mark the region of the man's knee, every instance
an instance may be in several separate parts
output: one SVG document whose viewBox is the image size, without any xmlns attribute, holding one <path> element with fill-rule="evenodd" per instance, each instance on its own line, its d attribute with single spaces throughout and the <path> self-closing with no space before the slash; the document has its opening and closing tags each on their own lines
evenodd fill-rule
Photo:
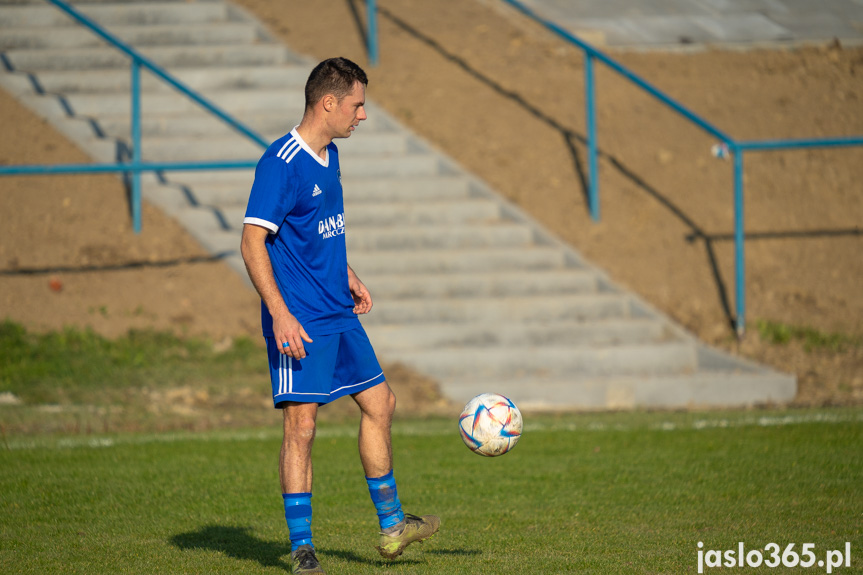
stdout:
<svg viewBox="0 0 863 575">
<path fill-rule="evenodd" d="M 396 405 L 396 397 L 387 383 L 382 383 L 379 387 L 381 388 L 380 397 L 372 405 L 372 410 L 373 414 L 380 418 L 391 419 L 395 411 Z"/>
<path fill-rule="evenodd" d="M 394 394 L 391 389 L 387 384 L 386 388 L 388 393 L 387 398 L 386 405 L 389 416 L 392 416 L 395 412 L 397 401 L 395 394 Z"/>
<path fill-rule="evenodd" d="M 389 386 L 385 381 L 376 386 L 365 390 L 353 396 L 360 408 L 363 416 L 378 420 L 387 421 L 391 419 L 394 413 L 396 405 L 396 398 Z"/>
<path fill-rule="evenodd" d="M 308 443 L 314 440 L 316 429 L 316 410 L 304 409 L 299 409 L 287 407 L 284 410 L 284 431 L 285 441 L 290 441 L 302 443 Z"/>
</svg>

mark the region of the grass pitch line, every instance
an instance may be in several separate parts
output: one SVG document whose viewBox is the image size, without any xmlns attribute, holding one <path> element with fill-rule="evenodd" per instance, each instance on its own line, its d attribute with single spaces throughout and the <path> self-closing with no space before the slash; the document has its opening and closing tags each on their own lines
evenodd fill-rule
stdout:
<svg viewBox="0 0 863 575">
<path fill-rule="evenodd" d="M 811 424 L 863 423 L 863 409 L 839 409 L 827 411 L 801 411 L 792 413 L 778 412 L 773 414 L 753 415 L 747 412 L 709 414 L 670 414 L 644 413 L 581 414 L 565 416 L 528 416 L 524 431 L 527 435 L 532 432 L 624 432 L 649 430 L 672 431 L 703 430 L 752 427 L 775 427 Z M 155 443 L 277 441 L 281 439 L 281 428 L 250 430 L 222 430 L 206 432 L 185 432 L 76 436 L 54 436 L 6 437 L 5 446 L 8 450 L 106 448 L 122 445 L 142 445 Z M 447 419 L 432 419 L 416 421 L 395 421 L 392 435 L 410 437 L 459 435 L 456 423 Z M 356 437 L 358 432 L 356 423 L 321 424 L 318 429 L 317 438 L 329 438 Z"/>
<path fill-rule="evenodd" d="M 813 423 L 832 423 L 863 422 L 863 411 L 855 413 L 839 413 L 822 412 L 809 414 L 774 416 L 764 416 L 749 418 L 737 421 L 725 419 L 713 420 L 701 419 L 692 423 L 691 429 L 707 429 L 733 427 L 748 427 L 753 426 L 764 427 L 783 426 Z M 661 430 L 676 430 L 675 424 L 671 423 L 663 423 Z"/>
</svg>

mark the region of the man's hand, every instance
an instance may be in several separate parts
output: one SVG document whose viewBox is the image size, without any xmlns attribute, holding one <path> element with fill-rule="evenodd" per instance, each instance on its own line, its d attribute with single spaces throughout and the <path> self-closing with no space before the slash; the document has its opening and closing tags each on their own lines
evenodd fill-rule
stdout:
<svg viewBox="0 0 863 575">
<path fill-rule="evenodd" d="M 372 309 L 373 305 L 371 294 L 361 280 L 357 276 L 350 266 L 348 266 L 348 272 L 349 288 L 355 304 L 353 312 L 358 315 L 367 313 Z"/>
<path fill-rule="evenodd" d="M 310 343 L 314 342 L 305 331 L 302 325 L 286 308 L 285 311 L 273 317 L 273 328 L 274 336 L 281 353 L 299 360 L 307 356 L 303 342 Z M 288 346 L 283 345 L 287 342 Z"/>
</svg>

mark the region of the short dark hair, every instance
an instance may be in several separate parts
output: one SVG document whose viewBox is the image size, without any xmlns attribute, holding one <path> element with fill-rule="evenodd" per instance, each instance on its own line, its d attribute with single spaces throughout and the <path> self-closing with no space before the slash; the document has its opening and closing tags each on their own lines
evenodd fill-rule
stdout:
<svg viewBox="0 0 863 575">
<path fill-rule="evenodd" d="M 328 94 L 333 94 L 339 101 L 352 92 L 354 84 L 358 81 L 367 87 L 368 81 L 366 73 L 355 63 L 345 58 L 339 57 L 325 60 L 317 65 L 312 71 L 306 83 L 305 90 L 305 104 L 307 109 L 311 108 L 322 98 Z"/>
</svg>

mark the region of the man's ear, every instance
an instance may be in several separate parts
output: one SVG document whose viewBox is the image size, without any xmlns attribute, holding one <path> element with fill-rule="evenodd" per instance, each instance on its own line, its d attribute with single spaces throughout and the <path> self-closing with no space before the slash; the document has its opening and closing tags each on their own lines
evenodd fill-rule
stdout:
<svg viewBox="0 0 863 575">
<path fill-rule="evenodd" d="M 333 111 L 336 107 L 337 103 L 337 99 L 332 95 L 328 94 L 324 96 L 322 103 L 325 111 L 329 112 Z"/>
</svg>

